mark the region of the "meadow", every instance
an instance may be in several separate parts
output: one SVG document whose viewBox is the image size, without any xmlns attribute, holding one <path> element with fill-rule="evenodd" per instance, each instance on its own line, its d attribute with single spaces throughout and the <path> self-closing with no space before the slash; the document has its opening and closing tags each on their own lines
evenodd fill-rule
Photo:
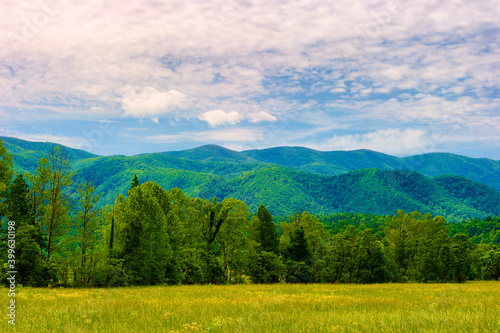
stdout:
<svg viewBox="0 0 500 333">
<path fill-rule="evenodd" d="M 17 313 L 15 327 L 7 323 L 6 306 L 1 306 L 5 314 L 0 325 L 0 332 L 212 332 L 500 332 L 500 282 L 470 282 L 463 284 L 384 284 L 364 285 L 320 284 L 294 285 L 286 284 L 264 285 L 234 285 L 216 286 L 212 285 L 137 287 L 109 289 L 55 289 L 21 288 L 16 295 Z M 8 305 L 7 289 L 3 288 L 1 292 L 1 304 Z"/>
</svg>

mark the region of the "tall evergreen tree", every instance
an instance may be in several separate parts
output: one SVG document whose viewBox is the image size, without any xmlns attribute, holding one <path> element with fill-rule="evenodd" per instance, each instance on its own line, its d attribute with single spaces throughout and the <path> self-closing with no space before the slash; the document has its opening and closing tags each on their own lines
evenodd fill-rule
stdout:
<svg viewBox="0 0 500 333">
<path fill-rule="evenodd" d="M 309 244 L 305 236 L 304 228 L 301 225 L 299 228 L 295 229 L 291 235 L 290 239 L 290 243 L 287 248 L 285 255 L 287 258 L 297 262 L 310 262 L 312 255 Z"/>
<path fill-rule="evenodd" d="M 2 140 L 0 140 L 0 219 L 5 212 L 5 208 L 3 203 L 4 199 L 5 191 L 8 189 L 13 173 L 12 155 L 8 153 L 6 148 L 4 146 Z"/>
<path fill-rule="evenodd" d="M 6 193 L 6 199 L 5 203 L 7 207 L 7 214 L 6 216 L 8 220 L 15 221 L 19 225 L 27 223 L 28 224 L 34 224 L 33 217 L 32 207 L 29 194 L 30 194 L 28 185 L 22 174 L 17 174 L 9 189 Z"/>
<path fill-rule="evenodd" d="M 134 177 L 131 184 L 130 190 L 131 190 L 140 185 L 139 180 L 136 174 L 134 174 Z"/>
<path fill-rule="evenodd" d="M 276 226 L 273 221 L 270 213 L 263 204 L 259 208 L 257 214 L 258 220 L 258 224 L 256 227 L 256 231 L 257 241 L 260 245 L 260 249 L 264 251 L 276 253 L 278 252 L 279 244 L 279 237 Z"/>
<path fill-rule="evenodd" d="M 287 270 L 286 275 L 286 281 L 293 283 L 308 283 L 312 281 L 313 273 L 311 265 L 312 265 L 312 253 L 308 242 L 305 236 L 304 228 L 301 226 L 298 228 L 294 229 L 290 237 L 290 242 L 286 248 L 285 254 Z"/>
<path fill-rule="evenodd" d="M 113 253 L 114 239 L 114 223 L 115 225 L 114 218 L 114 211 L 111 220 L 110 232 L 109 241 L 109 255 L 111 258 Z"/>
</svg>

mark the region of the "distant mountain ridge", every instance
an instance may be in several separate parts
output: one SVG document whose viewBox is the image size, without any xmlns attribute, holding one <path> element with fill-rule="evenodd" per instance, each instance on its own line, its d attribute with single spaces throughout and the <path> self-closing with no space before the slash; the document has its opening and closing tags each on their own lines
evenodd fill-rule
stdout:
<svg viewBox="0 0 500 333">
<path fill-rule="evenodd" d="M 500 161 L 483 158 L 474 158 L 448 153 L 429 153 L 404 157 L 398 157 L 365 149 L 348 151 L 332 151 L 324 152 L 302 147 L 281 147 L 237 152 L 214 145 L 207 145 L 196 148 L 179 152 L 165 152 L 165 154 L 201 162 L 217 160 L 222 162 L 221 158 L 214 159 L 209 156 L 220 156 L 220 149 L 231 152 L 231 159 L 226 160 L 232 162 L 241 161 L 249 163 L 269 163 L 293 168 L 302 171 L 324 175 L 338 175 L 346 172 L 373 167 L 386 170 L 409 170 L 416 171 L 430 177 L 448 174 L 461 176 L 481 182 L 500 191 Z M 242 159 L 241 156 L 246 156 L 247 160 Z"/>
<path fill-rule="evenodd" d="M 477 218 L 500 214 L 500 162 L 487 159 L 477 159 L 446 153 L 433 153 L 401 158 L 368 150 L 323 152 L 301 147 L 282 147 L 238 152 L 215 145 L 208 145 L 188 150 L 128 156 L 100 156 L 83 151 L 66 147 L 71 157 L 76 182 L 93 173 L 99 191 L 104 193 L 103 201 L 110 202 L 116 193 L 126 193 L 134 174 L 138 175 L 141 182 L 155 181 L 165 188 L 180 187 L 187 195 L 205 197 L 232 197 L 245 201 L 253 211 L 263 202 L 274 215 L 286 215 L 299 210 L 306 210 L 315 214 L 327 214 L 337 212 L 351 212 L 381 214 L 393 214 L 398 208 L 408 211 L 417 210 L 443 216 L 455 221 L 470 217 Z M 34 171 L 39 158 L 43 157 L 58 144 L 31 142 L 13 138 L 0 138 L 13 157 L 15 168 L 18 172 Z"/>
</svg>

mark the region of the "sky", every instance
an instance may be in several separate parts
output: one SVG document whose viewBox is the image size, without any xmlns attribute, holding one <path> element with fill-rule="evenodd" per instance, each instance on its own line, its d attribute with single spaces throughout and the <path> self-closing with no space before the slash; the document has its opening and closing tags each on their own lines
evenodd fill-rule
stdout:
<svg viewBox="0 0 500 333">
<path fill-rule="evenodd" d="M 399 156 L 438 152 L 450 152 L 462 155 L 500 160 L 500 2 L 494 0 L 360 1 L 191 0 L 175 1 L 26 0 L 20 1 L 0 0 L 0 136 L 10 136 L 33 141 L 50 141 L 102 155 L 125 155 L 186 149 L 213 143 L 238 151 L 281 146 L 302 146 L 323 151 L 369 149 Z"/>
</svg>

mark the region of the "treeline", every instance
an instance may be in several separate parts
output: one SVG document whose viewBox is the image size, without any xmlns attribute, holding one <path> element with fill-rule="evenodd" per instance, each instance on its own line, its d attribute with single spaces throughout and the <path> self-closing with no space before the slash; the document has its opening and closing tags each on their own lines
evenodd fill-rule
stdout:
<svg viewBox="0 0 500 333">
<path fill-rule="evenodd" d="M 460 233 L 466 234 L 472 242 L 477 244 L 484 243 L 495 245 L 500 245 L 500 217 L 491 217 L 491 216 L 482 220 L 478 219 L 475 219 L 454 224 L 449 224 L 449 231 L 451 235 L 454 235 Z"/>
<path fill-rule="evenodd" d="M 287 217 L 277 225 L 264 205 L 252 214 L 243 201 L 227 198 L 221 201 L 187 197 L 178 187 L 167 191 L 154 182 L 141 183 L 135 176 L 126 195 L 117 195 L 113 205 L 100 206 L 100 199 L 91 178 L 75 185 L 66 153 L 58 148 L 39 161 L 37 170 L 33 174 L 13 175 L 11 157 L 0 143 L 0 217 L 2 224 L 0 256 L 3 262 L 0 277 L 5 284 L 8 270 L 7 221 L 15 221 L 16 233 L 15 257 L 18 282 L 26 286 L 79 286 L 83 287 L 172 284 L 286 283 L 347 283 L 418 282 L 464 282 L 471 279 L 500 279 L 500 250 L 496 245 L 473 243 L 466 234 L 460 233 L 450 236 L 447 225 L 442 217 L 414 212 L 407 214 L 401 211 L 391 217 L 356 214 L 340 214 L 319 218 L 302 211 Z"/>
</svg>

